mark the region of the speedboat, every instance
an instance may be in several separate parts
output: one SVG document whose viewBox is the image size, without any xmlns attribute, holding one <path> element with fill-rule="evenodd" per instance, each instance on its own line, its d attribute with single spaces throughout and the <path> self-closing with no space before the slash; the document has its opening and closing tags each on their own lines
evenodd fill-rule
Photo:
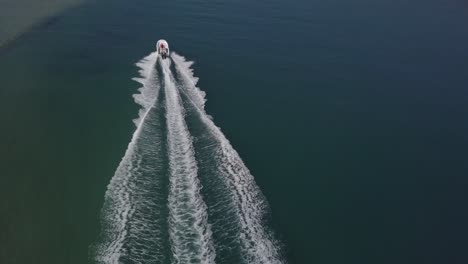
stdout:
<svg viewBox="0 0 468 264">
<path fill-rule="evenodd" d="M 169 55 L 170 52 L 169 47 L 169 46 L 166 40 L 161 39 L 161 40 L 158 41 L 156 45 L 156 49 L 158 54 L 161 55 L 162 59 L 166 59 Z"/>
</svg>

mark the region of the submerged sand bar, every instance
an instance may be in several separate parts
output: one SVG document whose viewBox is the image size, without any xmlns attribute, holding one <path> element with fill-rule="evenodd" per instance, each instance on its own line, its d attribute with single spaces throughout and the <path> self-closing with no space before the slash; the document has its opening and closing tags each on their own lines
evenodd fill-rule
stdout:
<svg viewBox="0 0 468 264">
<path fill-rule="evenodd" d="M 29 30 L 33 27 L 49 18 L 62 12 L 71 7 L 75 6 L 84 0 L 46 0 L 42 1 L 34 0 L 0 0 L 0 48 Z"/>
</svg>

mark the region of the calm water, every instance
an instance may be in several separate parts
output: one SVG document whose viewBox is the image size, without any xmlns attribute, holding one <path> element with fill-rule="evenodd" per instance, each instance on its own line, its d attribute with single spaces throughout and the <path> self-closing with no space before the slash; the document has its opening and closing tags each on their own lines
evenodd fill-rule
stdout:
<svg viewBox="0 0 468 264">
<path fill-rule="evenodd" d="M 271 211 L 271 228 L 282 243 L 288 263 L 464 263 L 468 261 L 467 193 L 468 157 L 468 5 L 462 1 L 328 1 L 295 0 L 291 1 L 147 1 L 100 0 L 90 2 L 67 12 L 26 35 L 0 54 L 0 213 L 0 263 L 93 263 L 89 250 L 100 234 L 100 214 L 107 186 L 124 154 L 135 127 L 131 120 L 137 117 L 139 107 L 132 98 L 139 85 L 130 79 L 139 75 L 135 63 L 151 52 L 157 39 L 167 38 L 173 50 L 195 61 L 195 75 L 200 77 L 199 87 L 207 93 L 206 109 L 243 159 L 269 203 Z"/>
</svg>

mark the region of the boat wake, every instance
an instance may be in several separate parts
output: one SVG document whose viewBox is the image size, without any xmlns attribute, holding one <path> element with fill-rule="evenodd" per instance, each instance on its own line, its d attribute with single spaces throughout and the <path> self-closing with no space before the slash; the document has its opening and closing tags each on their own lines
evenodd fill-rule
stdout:
<svg viewBox="0 0 468 264">
<path fill-rule="evenodd" d="M 268 228 L 266 218 L 268 207 L 265 197 L 261 193 L 248 169 L 224 135 L 204 109 L 205 93 L 196 86 L 198 79 L 193 75 L 192 63 L 180 55 L 172 53 L 169 59 L 164 60 L 155 52 L 136 63 L 140 70 L 140 77 L 133 79 L 142 85 L 133 99 L 141 106 L 138 118 L 134 120 L 136 129 L 125 153 L 107 189 L 101 218 L 102 232 L 97 242 L 91 247 L 93 260 L 98 263 L 253 263 L 285 263 L 282 257 L 280 245 Z"/>
</svg>

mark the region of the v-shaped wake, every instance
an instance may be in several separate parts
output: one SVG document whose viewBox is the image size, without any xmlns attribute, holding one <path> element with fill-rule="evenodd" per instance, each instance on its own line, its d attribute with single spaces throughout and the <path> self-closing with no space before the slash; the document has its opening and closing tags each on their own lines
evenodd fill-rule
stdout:
<svg viewBox="0 0 468 264">
<path fill-rule="evenodd" d="M 265 220 L 268 205 L 249 171 L 227 139 L 204 110 L 205 93 L 196 87 L 197 80 L 191 67 L 193 63 L 174 53 L 163 61 L 157 53 L 152 53 L 137 63 L 141 77 L 133 79 L 142 84 L 138 94 L 134 95 L 135 101 L 141 105 L 139 116 L 135 121 L 137 127 L 125 154 L 108 186 L 102 211 L 102 235 L 93 247 L 93 257 L 98 263 L 284 263 L 281 253 L 281 248 Z"/>
</svg>

